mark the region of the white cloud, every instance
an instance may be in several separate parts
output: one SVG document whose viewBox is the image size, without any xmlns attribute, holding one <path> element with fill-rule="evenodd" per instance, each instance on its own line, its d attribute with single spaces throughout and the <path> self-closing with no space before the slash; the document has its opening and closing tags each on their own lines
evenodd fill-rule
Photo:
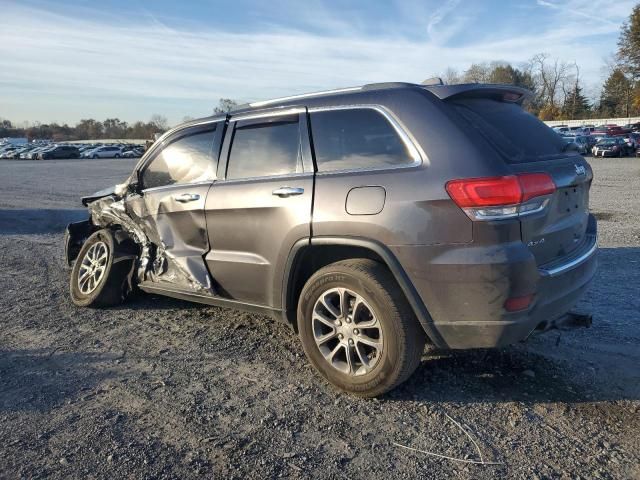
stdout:
<svg viewBox="0 0 640 480">
<path fill-rule="evenodd" d="M 0 116 L 18 120 L 75 121 L 84 116 L 102 117 L 115 115 L 128 120 L 145 119 L 155 112 L 164 114 L 177 121 L 186 115 L 206 115 L 222 96 L 244 101 L 379 81 L 419 81 L 444 70 L 449 66 L 462 70 L 473 62 L 503 60 L 518 63 L 541 51 L 580 64 L 582 77 L 589 82 L 599 81 L 602 58 L 616 47 L 612 37 L 630 11 L 633 2 L 617 0 L 614 11 L 603 7 L 604 1 L 590 0 L 588 11 L 597 12 L 604 21 L 565 14 L 565 9 L 586 5 L 586 0 L 569 0 L 553 11 L 548 24 L 541 25 L 536 33 L 518 33 L 515 28 L 484 32 L 481 40 L 452 45 L 442 38 L 453 38 L 468 22 L 456 1 L 450 1 L 431 12 L 424 10 L 400 30 L 387 28 L 377 35 L 371 34 L 357 22 L 346 23 L 319 2 L 309 8 L 302 23 L 289 18 L 289 24 L 307 24 L 317 14 L 328 26 L 327 31 L 305 31 L 273 26 L 250 32 L 237 32 L 191 27 L 170 27 L 152 17 L 138 19 L 134 26 L 129 20 L 86 14 L 79 16 L 26 7 L 12 2 L 3 7 L 3 24 L 17 27 L 0 29 Z M 440 33 L 438 41 L 430 39 L 429 30 L 432 35 Z"/>
<path fill-rule="evenodd" d="M 427 25 L 427 32 L 432 41 L 439 42 L 443 38 L 443 31 L 447 31 L 449 33 L 444 36 L 447 39 L 451 37 L 458 29 L 452 30 L 446 28 L 442 28 L 443 24 L 450 23 L 450 14 L 454 12 L 460 3 L 460 0 L 446 0 L 443 4 L 436 8 L 430 16 Z"/>
</svg>

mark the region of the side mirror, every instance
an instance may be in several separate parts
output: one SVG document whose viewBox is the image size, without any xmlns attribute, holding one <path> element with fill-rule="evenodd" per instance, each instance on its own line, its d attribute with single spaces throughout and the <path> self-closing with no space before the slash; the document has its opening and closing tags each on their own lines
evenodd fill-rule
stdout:
<svg viewBox="0 0 640 480">
<path fill-rule="evenodd" d="M 142 189 L 140 182 L 133 182 L 128 185 L 128 192 L 131 193 L 141 193 Z"/>
</svg>

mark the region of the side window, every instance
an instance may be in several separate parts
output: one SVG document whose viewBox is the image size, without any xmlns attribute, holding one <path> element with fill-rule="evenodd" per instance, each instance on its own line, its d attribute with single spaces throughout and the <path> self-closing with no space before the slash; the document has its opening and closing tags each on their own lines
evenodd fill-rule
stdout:
<svg viewBox="0 0 640 480">
<path fill-rule="evenodd" d="M 215 179 L 215 168 L 213 154 L 213 144 L 215 132 L 215 126 L 210 130 L 189 134 L 174 141 L 159 151 L 142 172 L 142 184 L 144 189 L 175 184 L 182 184 Z"/>
<path fill-rule="evenodd" d="M 298 115 L 280 120 L 272 120 L 267 123 L 258 123 L 236 126 L 230 151 L 226 178 L 231 179 L 270 176 L 298 172 L 302 171 L 301 163 Z"/>
<path fill-rule="evenodd" d="M 364 169 L 390 167 L 411 164 L 414 160 L 404 143 L 396 131 L 382 113 L 370 108 L 356 108 L 311 112 L 310 117 L 313 143 L 318 171 L 329 171 L 351 169 Z"/>
</svg>

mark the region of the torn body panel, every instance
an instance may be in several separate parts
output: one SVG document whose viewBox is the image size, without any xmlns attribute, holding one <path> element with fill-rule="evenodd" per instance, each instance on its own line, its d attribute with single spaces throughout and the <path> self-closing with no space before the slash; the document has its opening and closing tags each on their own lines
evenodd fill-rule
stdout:
<svg viewBox="0 0 640 480">
<path fill-rule="evenodd" d="M 174 201 L 176 195 L 159 192 L 149 192 L 142 195 L 130 191 L 125 187 L 119 185 L 112 189 L 107 189 L 82 199 L 89 209 L 90 220 L 70 225 L 67 230 L 66 248 L 68 262 L 72 261 L 86 236 L 98 228 L 109 228 L 124 232 L 137 247 L 133 279 L 135 283 L 152 283 L 160 286 L 164 284 L 171 288 L 208 295 L 214 295 L 211 279 L 202 258 L 209 248 L 203 209 L 208 185 L 201 187 L 203 200 L 201 208 L 196 204 L 186 208 Z M 189 232 L 186 236 L 182 232 Z M 176 189 L 171 190 L 174 194 Z"/>
</svg>

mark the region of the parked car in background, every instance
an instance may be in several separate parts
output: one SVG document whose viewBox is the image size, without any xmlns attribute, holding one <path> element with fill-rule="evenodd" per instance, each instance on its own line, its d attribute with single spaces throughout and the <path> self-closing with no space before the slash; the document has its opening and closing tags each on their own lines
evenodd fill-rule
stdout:
<svg viewBox="0 0 640 480">
<path fill-rule="evenodd" d="M 577 127 L 570 127 L 569 132 L 566 133 L 577 135 L 581 135 L 583 136 L 590 135 L 593 129 L 589 127 L 585 126 L 581 126 Z"/>
<path fill-rule="evenodd" d="M 20 159 L 22 155 L 26 154 L 34 149 L 34 147 L 29 145 L 15 150 L 9 154 L 6 158 L 15 159 Z"/>
<path fill-rule="evenodd" d="M 38 159 L 42 160 L 53 159 L 59 159 L 80 158 L 80 154 L 77 148 L 73 146 L 67 145 L 59 145 L 52 148 L 43 151 L 38 154 Z"/>
<path fill-rule="evenodd" d="M 120 158 L 122 155 L 120 146 L 113 145 L 105 145 L 93 149 L 87 150 L 82 154 L 82 158 L 91 158 L 95 159 L 100 158 Z"/>
<path fill-rule="evenodd" d="M 588 152 L 591 153 L 591 150 L 593 146 L 597 143 L 598 139 L 594 136 L 589 134 L 590 135 L 584 135 L 585 141 L 587 142 L 588 148 Z"/>
<path fill-rule="evenodd" d="M 610 125 L 606 125 L 595 127 L 594 133 L 598 134 L 603 134 L 609 137 L 621 136 L 625 135 L 629 131 L 617 125 L 612 125 L 608 124 Z"/>
<path fill-rule="evenodd" d="M 103 145 L 101 144 L 86 144 L 88 145 L 83 145 L 79 147 L 79 151 L 82 153 L 86 152 L 86 151 L 95 149 Z"/>
<path fill-rule="evenodd" d="M 578 151 L 581 155 L 586 155 L 589 153 L 590 149 L 589 145 L 585 136 L 577 135 L 575 136 L 563 136 L 563 138 L 567 143 L 572 145 L 574 150 Z"/>
<path fill-rule="evenodd" d="M 9 158 L 9 155 L 12 155 L 15 151 L 19 149 L 20 147 L 13 145 L 5 145 L 4 147 L 0 149 L 0 159 L 5 159 Z"/>
<path fill-rule="evenodd" d="M 637 123 L 632 123 L 624 125 L 623 128 L 628 130 L 629 131 L 640 131 L 640 122 L 635 122 Z"/>
<path fill-rule="evenodd" d="M 640 147 L 640 133 L 635 132 L 631 132 L 624 136 L 623 138 L 625 142 L 629 147 L 631 149 L 635 152 L 636 148 Z"/>
<path fill-rule="evenodd" d="M 21 159 L 27 159 L 31 160 L 36 159 L 38 158 L 38 154 L 46 150 L 53 148 L 54 146 L 48 144 L 46 145 L 42 145 L 37 147 L 33 149 L 28 152 L 21 154 Z"/>
<path fill-rule="evenodd" d="M 123 152 L 122 155 L 125 158 L 134 158 L 141 157 L 144 153 L 144 148 L 142 147 L 137 147 Z"/>
<path fill-rule="evenodd" d="M 593 157 L 621 157 L 628 154 L 629 148 L 622 137 L 613 137 L 609 138 L 605 138 L 600 141 L 593 147 L 592 151 Z"/>
</svg>

